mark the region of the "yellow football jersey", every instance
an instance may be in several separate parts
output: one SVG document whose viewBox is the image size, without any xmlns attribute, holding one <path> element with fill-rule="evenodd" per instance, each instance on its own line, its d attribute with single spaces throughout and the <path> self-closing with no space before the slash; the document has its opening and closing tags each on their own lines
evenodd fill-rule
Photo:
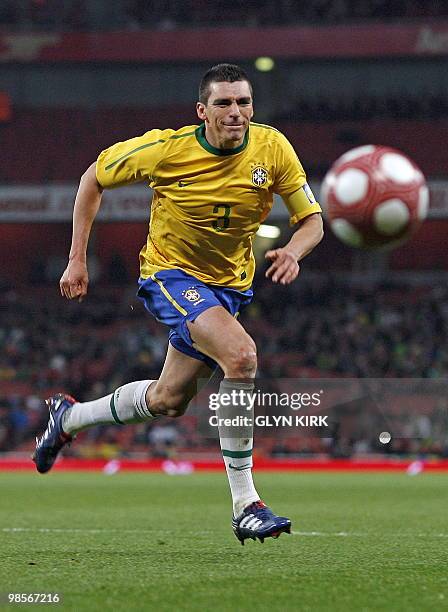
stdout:
<svg viewBox="0 0 448 612">
<path fill-rule="evenodd" d="M 293 207 L 289 205 L 292 223 L 321 210 L 306 184 L 306 176 L 293 148 L 284 135 L 274 128 L 252 122 L 241 145 L 234 149 L 224 150 L 215 148 L 206 141 L 204 125 L 187 126 L 180 129 L 152 130 L 139 137 L 115 144 L 100 154 L 96 166 L 97 180 L 103 188 L 113 188 L 145 180 L 153 190 L 148 240 L 140 253 L 140 275 L 146 279 L 159 270 L 178 268 L 206 283 L 244 290 L 251 286 L 255 269 L 252 242 L 254 235 L 273 206 L 273 193 L 280 194 L 288 204 L 288 196 L 300 190 L 300 198 L 295 198 Z"/>
</svg>

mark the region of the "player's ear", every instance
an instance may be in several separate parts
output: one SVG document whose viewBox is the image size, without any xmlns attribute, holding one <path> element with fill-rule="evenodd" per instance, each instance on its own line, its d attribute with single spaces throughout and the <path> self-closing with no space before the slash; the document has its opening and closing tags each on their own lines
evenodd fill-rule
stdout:
<svg viewBox="0 0 448 612">
<path fill-rule="evenodd" d="M 200 102 L 197 102 L 196 107 L 197 114 L 200 120 L 205 121 L 207 118 L 205 108 L 206 108 L 204 104 Z"/>
</svg>

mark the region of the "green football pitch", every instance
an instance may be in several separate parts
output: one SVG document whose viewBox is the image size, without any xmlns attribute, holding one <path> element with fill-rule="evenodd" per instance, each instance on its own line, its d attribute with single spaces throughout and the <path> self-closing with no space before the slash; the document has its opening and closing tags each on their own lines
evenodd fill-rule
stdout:
<svg viewBox="0 0 448 612">
<path fill-rule="evenodd" d="M 57 473 L 42 476 L 29 473 L 0 473 L 0 591 L 5 602 L 5 593 L 60 593 L 64 602 L 46 607 L 74 610 L 180 610 L 209 611 L 370 610 L 399 611 L 448 610 L 448 474 L 425 474 L 413 477 L 402 474 L 318 473 L 258 473 L 256 486 L 276 512 L 292 517 L 294 533 L 261 543 L 248 540 L 243 548 L 231 532 L 229 495 L 224 473 L 205 473 L 181 476 L 147 473 L 119 473 L 113 476 L 94 473 Z M 8 609 L 29 609 L 35 606 L 13 604 Z"/>
</svg>

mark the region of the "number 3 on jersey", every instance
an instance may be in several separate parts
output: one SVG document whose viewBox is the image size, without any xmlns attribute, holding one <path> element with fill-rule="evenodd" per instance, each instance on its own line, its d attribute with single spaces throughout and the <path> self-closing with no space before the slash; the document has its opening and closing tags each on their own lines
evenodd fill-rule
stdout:
<svg viewBox="0 0 448 612">
<path fill-rule="evenodd" d="M 218 232 L 221 232 L 229 227 L 230 222 L 229 218 L 231 210 L 230 206 L 226 204 L 216 204 L 213 210 L 214 215 L 220 213 L 220 209 L 223 209 L 223 214 L 215 219 L 212 223 L 213 228 Z"/>
</svg>

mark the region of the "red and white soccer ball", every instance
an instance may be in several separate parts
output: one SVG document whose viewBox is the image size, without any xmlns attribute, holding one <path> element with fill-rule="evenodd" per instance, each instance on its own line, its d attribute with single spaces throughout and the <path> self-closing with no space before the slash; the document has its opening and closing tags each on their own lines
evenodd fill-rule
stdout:
<svg viewBox="0 0 448 612">
<path fill-rule="evenodd" d="M 424 176 L 415 163 L 399 151 L 385 146 L 367 145 L 352 149 L 340 157 L 333 165 L 325 177 L 321 189 L 321 200 L 327 220 L 336 236 L 348 246 L 361 248 L 393 248 L 406 240 L 415 232 L 427 215 L 429 203 L 429 193 Z"/>
</svg>

